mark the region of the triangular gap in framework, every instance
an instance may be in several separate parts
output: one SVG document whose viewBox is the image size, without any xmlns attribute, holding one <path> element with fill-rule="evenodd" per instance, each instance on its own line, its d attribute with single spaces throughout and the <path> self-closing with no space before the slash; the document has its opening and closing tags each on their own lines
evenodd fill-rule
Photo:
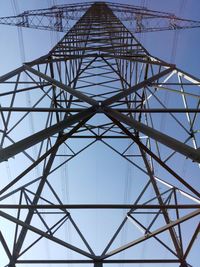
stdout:
<svg viewBox="0 0 200 267">
<path fill-rule="evenodd" d="M 1 218 L 1 224 L 0 241 L 0 246 L 2 254 L 1 253 L 2 258 L 2 262 L 5 262 L 9 257 L 10 253 L 12 253 L 13 245 L 14 240 L 15 226 L 12 222 L 8 221 L 2 217 Z M 7 241 L 6 242 L 6 245 L 3 245 L 4 241 L 3 240 Z M 8 230 L 9 228 L 9 232 Z"/>
<path fill-rule="evenodd" d="M 173 247 L 173 244 L 167 232 L 161 235 L 158 235 L 149 239 L 145 239 L 145 235 L 140 235 L 143 233 L 138 230 L 136 226 L 129 222 L 127 224 L 126 231 L 125 235 L 118 236 L 106 254 L 107 259 L 120 259 L 118 258 L 127 259 L 141 260 L 148 259 L 171 259 L 178 260 L 176 253 Z M 131 246 L 111 256 L 110 254 L 119 249 L 128 244 Z M 152 248 L 157 248 L 153 250 Z"/>
<path fill-rule="evenodd" d="M 1 262 L 2 266 L 6 266 L 8 264 L 9 260 L 9 258 L 6 252 L 6 250 L 4 246 L 3 247 L 2 243 L 0 239 L 0 244 L 1 258 Z M 1 235 L 1 232 L 0 234 Z M 1 237 L 0 238 L 1 240 Z"/>
<path fill-rule="evenodd" d="M 145 244 L 151 244 L 152 247 L 152 244 L 148 242 L 151 242 L 156 236 L 156 240 L 158 238 L 163 241 L 169 241 L 169 239 L 171 239 L 169 235 L 168 230 L 171 229 L 175 230 L 177 224 L 178 225 L 187 222 L 190 220 L 190 222 L 193 220 L 197 220 L 198 223 L 198 220 L 199 210 L 194 210 L 196 211 L 191 212 L 185 216 L 179 218 L 178 220 L 172 221 L 168 224 L 163 226 L 164 227 L 160 227 L 151 233 L 146 234 L 143 236 L 136 239 L 134 239 L 130 242 L 118 247 L 103 254 L 103 257 L 108 258 L 119 255 L 124 251 L 128 251 L 131 247 L 138 246 L 138 244 L 145 242 Z M 180 255 L 176 255 L 176 250 L 174 250 L 173 255 L 175 252 L 175 256 L 179 257 L 183 257 Z M 169 244 L 169 248 L 173 248 L 170 246 Z M 152 256 L 153 254 L 153 250 L 151 255 Z M 192 234 L 193 236 L 193 231 Z"/>
<path fill-rule="evenodd" d="M 197 248 L 197 252 L 200 244 L 200 228 L 199 221 L 194 218 L 193 222 L 194 226 L 192 235 L 188 235 L 188 239 L 187 237 L 184 241 L 185 251 L 184 257 L 185 256 L 187 261 L 192 265 L 194 265 L 197 258 L 197 254 L 195 252 Z M 185 222 L 181 227 L 182 227 L 183 231 L 187 231 L 187 229 L 191 227 L 191 223 L 190 225 L 189 222 Z"/>
<path fill-rule="evenodd" d="M 40 259 L 44 260 L 52 258 L 53 259 L 66 259 L 66 254 L 71 257 L 84 258 L 84 253 L 90 255 L 86 247 L 83 242 L 78 235 L 77 232 L 70 227 L 69 226 L 70 222 L 63 216 L 56 225 L 58 227 L 51 227 L 52 232 L 44 231 L 41 228 L 39 222 L 33 218 L 33 223 L 27 228 L 31 227 L 28 231 L 21 250 L 19 254 L 19 260 L 27 259 L 34 260 Z M 71 242 L 69 234 L 69 230 L 65 231 L 68 227 L 75 237 L 76 242 Z M 55 253 L 55 249 L 59 251 L 59 253 Z M 22 221 L 18 221 L 19 224 L 23 223 Z M 16 224 L 10 223 L 14 226 Z M 35 233 L 34 231 L 38 232 L 39 234 Z M 43 251 L 41 254 L 41 247 Z M 37 226 L 34 226 L 36 222 Z M 19 230 L 22 228 L 19 226 Z M 80 249 L 80 255 L 79 251 Z M 77 253 L 76 251 L 77 248 Z"/>
<path fill-rule="evenodd" d="M 27 251 L 24 243 L 24 253 L 19 257 L 19 261 L 22 260 L 48 260 L 71 260 L 75 259 L 80 260 L 86 260 L 90 259 L 86 256 L 79 254 L 79 253 L 68 248 L 63 245 L 57 244 L 56 242 L 49 240 L 44 237 L 39 241 L 32 246 L 33 247 L 28 247 L 28 243 L 26 244 L 28 249 Z M 69 239 L 67 227 L 70 225 L 66 223 L 62 226 L 66 228 L 65 229 L 61 229 L 62 233 L 60 235 L 62 234 L 62 240 L 64 243 L 66 238 L 66 243 L 73 246 L 74 244 L 71 242 L 67 242 L 67 239 Z M 79 248 L 82 249 L 87 252 L 87 250 L 78 238 L 74 232 L 72 231 L 74 235 L 75 234 L 75 238 L 77 238 L 79 244 Z M 31 232 L 30 232 L 27 237 L 27 238 L 31 237 L 29 238 L 35 237 L 32 241 L 36 240 L 39 236 Z M 43 252 L 42 254 L 41 252 L 41 248 Z M 71 232 L 71 227 L 70 230 Z"/>
<path fill-rule="evenodd" d="M 68 212 L 61 211 L 60 209 L 53 209 L 48 212 L 44 212 L 39 208 L 37 211 L 39 215 L 35 215 L 32 220 L 31 225 L 32 226 L 49 234 L 49 236 L 52 236 L 60 240 L 64 245 L 64 242 L 71 245 L 88 252 L 89 253 L 93 253 L 91 247 L 87 241 L 83 234 L 80 234 L 79 226 L 74 220 Z M 38 235 L 33 235 L 30 230 L 27 235 L 22 248 L 21 253 L 25 255 L 25 257 L 29 257 L 33 251 L 39 251 L 40 246 L 47 245 L 48 250 L 52 250 L 55 246 L 57 244 L 45 238 L 46 237 L 42 238 Z M 47 229 L 42 223 L 43 219 L 46 222 L 50 222 L 52 223 L 47 223 L 48 227 Z M 45 255 L 41 255 L 43 259 L 45 259 Z M 67 250 L 70 254 L 71 250 Z M 57 258 L 58 255 L 53 257 Z M 64 258 L 64 253 L 62 257 Z"/>
</svg>

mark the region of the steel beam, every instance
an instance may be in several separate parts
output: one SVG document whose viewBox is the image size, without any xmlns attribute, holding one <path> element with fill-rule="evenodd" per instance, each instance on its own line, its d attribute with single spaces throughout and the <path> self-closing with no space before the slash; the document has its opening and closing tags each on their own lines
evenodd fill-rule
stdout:
<svg viewBox="0 0 200 267">
<path fill-rule="evenodd" d="M 85 251 L 80 249 L 75 246 L 72 245 L 45 232 L 35 227 L 30 225 L 31 224 L 27 224 L 21 220 L 18 219 L 13 216 L 10 215 L 2 211 L 0 211 L 0 216 L 6 219 L 23 227 L 41 236 L 58 244 L 82 255 L 92 259 L 95 259 L 95 257 L 89 253 Z"/>
<path fill-rule="evenodd" d="M 87 115 L 87 117 L 81 120 L 69 133 L 64 136 L 60 134 L 58 135 L 56 143 L 55 148 L 50 155 L 50 156 L 46 165 L 43 171 L 43 174 L 39 184 L 35 195 L 33 201 L 32 200 L 33 205 L 37 205 L 41 195 L 43 189 L 51 170 L 57 151 L 59 147 L 69 136 L 73 134 L 82 126 L 86 123 L 86 121 L 90 119 L 92 115 L 90 114 L 91 115 Z M 13 253 L 11 263 L 16 262 L 16 258 L 17 259 L 24 242 L 28 230 L 26 226 L 22 227 L 21 231 L 15 244 L 13 249 Z M 34 210 L 30 209 L 26 217 L 25 221 L 25 225 L 29 225 L 31 222 L 32 218 L 34 214 Z"/>
<path fill-rule="evenodd" d="M 51 83 L 59 88 L 60 88 L 72 95 L 76 97 L 80 100 L 81 100 L 93 106 L 98 106 L 98 102 L 95 100 L 87 96 L 74 88 L 72 88 L 58 81 L 53 78 L 50 77 L 45 74 L 38 71 L 29 66 L 30 65 L 25 64 L 24 66 L 25 70 L 26 70 L 35 75 Z"/>
<path fill-rule="evenodd" d="M 146 153 L 141 149 L 143 148 L 139 148 L 143 159 L 143 161 L 148 172 L 149 178 L 150 180 L 156 196 L 157 196 L 157 200 L 160 206 L 160 211 L 162 211 L 163 217 L 167 225 L 168 224 L 171 222 L 171 219 L 167 210 L 163 207 L 165 203 L 164 202 L 162 197 L 158 186 L 156 181 L 154 177 L 154 172 L 149 162 Z M 176 250 L 177 256 L 178 254 L 179 259 L 181 259 L 183 255 L 183 253 L 181 249 L 180 243 L 175 230 L 174 228 L 169 228 L 169 234 L 170 232 L 171 239 Z M 150 229 L 149 227 L 148 229 Z"/>
<path fill-rule="evenodd" d="M 174 221 L 172 221 L 168 224 L 167 224 L 152 232 L 129 243 L 114 250 L 109 252 L 105 255 L 102 256 L 101 259 L 105 259 L 110 257 L 123 251 L 138 244 L 155 236 L 177 225 L 194 217 L 200 215 L 200 209 L 197 210 L 192 212 Z"/>
<path fill-rule="evenodd" d="M 5 239 L 1 231 L 0 232 L 0 242 L 1 242 L 4 249 L 9 259 L 11 259 L 11 254 L 9 248 Z"/>
<path fill-rule="evenodd" d="M 166 109 L 162 108 L 149 108 L 145 109 L 135 108 L 117 108 L 113 109 L 113 110 L 124 113 L 130 113 L 128 112 L 135 113 L 187 113 L 185 112 L 192 113 L 200 113 L 200 108 L 170 108 Z M 82 108 L 55 108 L 29 107 L 4 107 L 0 106 L 0 111 L 7 112 L 11 112 L 9 111 L 16 112 L 62 112 L 69 113 L 80 112 L 86 109 Z M 98 108 L 97 113 L 103 113 L 103 112 L 100 108 L 99 110 Z"/>
<path fill-rule="evenodd" d="M 105 113 L 117 120 L 118 120 L 123 123 L 144 134 L 153 139 L 161 143 L 187 157 L 191 159 L 196 162 L 200 163 L 200 153 L 198 150 L 191 147 L 177 140 L 148 126 L 134 119 L 124 115 L 107 107 L 104 107 L 104 109 Z"/>
<path fill-rule="evenodd" d="M 200 206 L 200 193 L 183 179 L 165 163 L 176 151 L 196 161 L 200 160 L 199 149 L 193 149 L 185 144 L 140 122 L 143 115 L 148 125 L 154 125 L 153 113 L 184 113 L 191 118 L 188 128 L 172 114 L 170 114 L 185 131 L 189 140 L 195 134 L 193 125 L 200 110 L 200 104 L 198 95 L 184 93 L 184 97 L 195 97 L 197 105 L 192 108 L 188 104 L 174 108 L 167 108 L 157 96 L 159 104 L 151 107 L 151 94 L 150 98 L 146 98 L 146 92 L 150 87 L 162 89 L 161 85 L 167 82 L 175 74 L 199 86 L 199 80 L 180 71 L 173 65 L 151 56 L 139 41 L 124 26 L 116 14 L 124 16 L 124 20 L 128 22 L 128 16 L 136 14 L 131 5 L 125 5 L 100 2 L 75 4 L 50 9 L 35 11 L 35 19 L 40 13 L 44 19 L 47 14 L 54 14 L 54 21 L 52 25 L 61 31 L 63 27 L 63 16 L 73 15 L 80 16 L 80 19 L 52 50 L 46 55 L 24 65 L 20 68 L 0 77 L 0 84 L 7 86 L 10 90 L 3 90 L 0 96 L 7 99 L 11 98 L 10 106 L 0 108 L 0 113 L 3 123 L 3 139 L 7 137 L 14 143 L 16 138 L 12 139 L 9 135 L 26 117 L 37 116 L 36 112 L 45 112 L 46 124 L 51 126 L 1 150 L 0 155 L 0 162 L 9 158 L 37 144 L 40 146 L 39 156 L 34 158 L 29 157 L 32 161 L 29 166 L 5 185 L 0 192 L 2 194 L 7 191 L 0 199 L 5 201 L 0 206 L 0 215 L 15 224 L 15 228 L 12 254 L 4 237 L 0 231 L 0 240 L 10 261 L 8 267 L 14 267 L 18 265 L 39 264 L 91 264 L 96 267 L 100 267 L 104 264 L 156 264 L 160 266 L 166 264 L 177 263 L 183 267 L 187 266 L 186 258 L 199 231 L 199 225 L 193 235 L 184 256 L 181 242 L 176 235 L 176 231 L 181 236 L 181 223 L 195 216 L 199 216 Z M 58 170 L 65 166 L 67 162 L 98 140 L 101 141 L 140 170 L 140 175 L 149 175 L 148 182 L 141 190 L 133 204 L 75 204 L 63 203 L 58 195 L 62 193 L 51 185 L 49 177 L 55 177 Z M 122 222 L 106 245 L 101 255 L 95 255 L 82 233 L 67 209 L 75 210 L 81 214 L 87 209 L 97 209 L 122 210 L 124 214 Z M 157 240 L 173 258 L 160 259 L 156 254 L 156 259 L 137 259 L 135 255 L 128 259 L 110 257 L 151 238 Z M 36 255 L 29 253 L 30 257 L 23 261 L 23 256 L 39 241 L 44 238 L 81 255 L 72 260 L 66 259 L 64 253 L 61 258 L 57 258 L 39 260 Z M 186 194 L 194 204 L 179 204 L 171 194 L 177 189 L 157 178 L 154 173 L 153 166 L 156 162 L 194 194 L 199 198 Z M 109 252 L 110 248 L 118 238 L 121 231 L 130 216 L 134 220 L 138 227 L 142 226 L 142 236 L 123 246 Z M 64 241 L 64 237 L 56 238 L 55 234 L 60 226 L 59 222 L 65 223 L 65 218 L 70 222 L 87 248 L 82 249 Z M 33 106 L 25 107 L 16 105 L 16 99 L 28 92 L 36 92 L 38 87 L 43 96 Z M 71 147 L 70 138 L 94 140 L 82 148 L 78 152 Z M 173 153 L 165 161 L 161 160 L 159 149 L 159 142 L 173 149 Z M 21 180 L 29 174 L 37 166 L 42 168 L 42 175 L 36 179 L 30 180 L 23 184 Z M 144 216 L 149 213 L 153 218 L 147 226 L 133 218 L 137 214 Z M 146 15 L 156 18 L 169 19 L 168 14 L 146 10 Z M 22 15 L 21 26 L 29 27 L 29 18 L 33 18 L 33 13 Z M 18 192 L 20 202 L 6 205 L 6 199 Z M 164 217 L 163 226 L 154 231 L 151 229 L 158 217 Z M 25 246 L 29 230 L 38 235 L 35 241 Z M 150 184 L 154 186 L 154 195 L 150 200 L 146 200 L 145 195 L 147 189 Z M 119 139 L 125 140 L 115 148 L 113 141 L 110 146 L 102 139 Z M 45 214 L 52 215 L 57 223 L 50 227 Z M 171 242 L 162 238 L 159 234 L 165 232 L 174 241 L 171 249 Z M 40 230 L 34 219 L 35 215 L 43 223 L 45 230 Z M 158 180 L 168 187 L 166 191 L 161 192 L 157 184 Z M 10 119 L 13 111 L 18 119 L 14 127 Z M 152 138 L 155 142 L 158 156 L 151 151 Z M 142 21 L 136 16 L 137 30 L 142 30 Z M 59 148 L 63 143 L 71 153 L 63 153 Z M 49 107 L 40 105 L 46 97 L 51 104 Z M 130 138 L 130 144 L 125 149 L 120 146 L 127 142 L 126 138 Z M 56 202 L 48 198 L 48 189 L 52 193 Z M 144 139 L 141 143 L 138 132 L 145 133 Z M 41 27 L 41 21 L 35 22 L 31 21 L 35 27 Z M 86 124 L 92 116 L 97 114 L 96 122 L 91 121 Z M 170 215 L 172 211 L 176 216 L 175 221 L 171 221 Z M 179 218 L 180 210 L 189 215 Z M 27 75 L 30 81 L 23 81 L 23 74 Z M 109 123 L 104 123 L 105 115 L 110 119 Z M 184 83 L 173 82 L 175 86 L 179 85 L 183 87 Z M 143 158 L 145 164 L 139 165 L 138 161 Z M 136 8 L 137 14 L 141 14 L 141 9 Z M 100 77 L 106 80 L 94 82 Z M 8 214 L 12 209 L 14 216 Z M 23 112 L 22 117 L 16 112 Z M 84 107 L 92 105 L 89 110 Z M 48 143 L 44 141 L 51 136 Z M 50 17 L 46 17 L 46 21 L 50 21 Z M 54 124 L 54 116 L 58 122 Z M 98 117 L 104 117 L 102 122 Z M 82 16 L 83 10 L 87 12 Z M 48 187 L 46 192 L 44 185 Z M 29 190 L 29 186 L 34 189 Z"/>
<path fill-rule="evenodd" d="M 200 22 L 198 21 L 186 19 L 176 16 L 170 13 L 150 9 L 138 6 L 128 5 L 129 4 L 111 3 L 107 3 L 107 7 L 113 10 L 118 18 L 122 21 L 126 23 L 130 23 L 129 30 L 134 33 L 149 32 L 161 31 L 192 28 L 200 28 Z M 43 9 L 35 10 L 31 10 L 22 13 L 15 16 L 0 17 L 0 24 L 17 26 L 38 29 L 55 31 L 62 32 L 67 32 L 69 29 L 70 21 L 77 20 L 81 18 L 83 13 L 87 11 L 91 7 L 92 3 L 90 2 L 84 2 L 84 4 L 77 3 L 76 6 L 68 5 L 58 5 Z M 96 2 L 97 9 L 100 3 Z M 113 22 L 114 26 L 116 24 Z"/>
<path fill-rule="evenodd" d="M 138 209 L 145 210 L 160 209 L 161 207 L 160 205 L 152 204 L 146 204 L 148 205 L 140 204 L 58 204 L 51 204 L 53 205 L 47 204 L 48 205 L 42 204 L 33 205 L 19 204 L 0 204 L 0 209 L 63 209 L 92 209 Z M 163 204 L 162 207 L 164 209 L 200 209 L 200 204 L 176 204 L 178 205 L 172 204 Z"/>
<path fill-rule="evenodd" d="M 164 76 L 165 76 L 174 70 L 174 68 L 170 67 L 155 75 L 143 81 L 128 89 L 124 90 L 124 91 L 117 94 L 109 98 L 102 102 L 101 106 L 108 106 L 115 103 L 116 102 L 136 92 L 140 89 L 143 88 L 153 82 Z"/>
<path fill-rule="evenodd" d="M 179 175 L 164 162 L 154 153 L 145 145 L 141 142 L 138 136 L 135 136 L 125 127 L 117 120 L 111 117 L 109 117 L 114 123 L 120 127 L 124 133 L 128 136 L 144 151 L 151 157 L 162 167 L 170 173 L 175 178 L 181 183 L 188 189 L 192 192 L 200 199 L 200 193 L 193 187 L 187 182 Z M 163 182 L 164 181 L 157 178 L 154 178 L 168 185 L 169 187 L 169 183 Z M 195 202 L 198 201 L 195 197 L 194 200 Z M 192 196 L 190 194 L 190 196 L 192 200 Z M 171 187 L 173 187 L 172 185 Z"/>
<path fill-rule="evenodd" d="M 175 259 L 133 259 L 127 259 L 121 260 L 123 259 L 117 259 L 113 260 L 103 260 L 102 262 L 105 264 L 151 264 L 149 263 L 156 264 L 164 264 L 168 263 L 171 264 L 175 263 L 179 263 L 179 260 Z M 16 264 L 92 264 L 95 262 L 92 260 L 17 260 Z"/>
<path fill-rule="evenodd" d="M 184 255 L 184 259 L 185 259 L 187 258 L 189 253 L 190 253 L 191 250 L 193 245 L 197 238 L 200 233 L 200 224 L 199 222 L 198 226 L 197 226 L 195 231 L 192 237 L 186 250 Z"/>
<path fill-rule="evenodd" d="M 8 159 L 36 144 L 44 140 L 53 135 L 63 131 L 66 128 L 80 121 L 93 114 L 94 114 L 94 110 L 93 108 L 89 108 L 77 114 L 71 116 L 66 119 L 51 126 L 32 135 L 17 142 L 16 143 L 5 148 L 0 151 L 0 162 L 6 161 Z"/>
<path fill-rule="evenodd" d="M 6 82 L 4 81 L 8 80 L 16 75 L 18 75 L 22 72 L 23 72 L 25 68 L 23 67 L 25 66 L 22 66 L 18 68 L 2 76 L 0 76 L 0 84 Z"/>
</svg>

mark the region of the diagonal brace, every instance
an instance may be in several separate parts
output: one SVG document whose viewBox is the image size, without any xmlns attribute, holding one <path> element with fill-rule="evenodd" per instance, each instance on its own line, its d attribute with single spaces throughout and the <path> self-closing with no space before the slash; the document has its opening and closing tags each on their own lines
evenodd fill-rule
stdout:
<svg viewBox="0 0 200 267">
<path fill-rule="evenodd" d="M 30 225 L 31 224 L 26 224 L 26 223 L 4 212 L 0 211 L 0 216 L 23 227 L 27 228 L 26 229 L 31 231 L 52 241 L 67 248 L 92 259 L 95 259 L 95 257 L 89 253 L 77 247 L 65 242 L 64 241 L 45 232 L 35 227 Z"/>
<path fill-rule="evenodd" d="M 32 135 L 17 142 L 16 143 L 5 148 L 0 151 L 0 162 L 6 161 L 8 159 L 36 144 L 59 132 L 72 125 L 80 121 L 93 114 L 95 113 L 94 108 L 89 108 L 77 114 L 71 116 L 66 119 L 51 126 Z"/>
<path fill-rule="evenodd" d="M 125 115 L 111 109 L 112 108 L 105 107 L 104 109 L 105 113 L 106 113 L 115 119 L 127 125 L 140 132 L 159 142 L 189 158 L 196 162 L 200 162 L 200 153 L 198 150 L 191 147 L 177 140 L 148 126 L 132 118 L 130 118 L 126 116 Z"/>
<path fill-rule="evenodd" d="M 47 81 L 60 88 L 64 90 L 70 94 L 78 98 L 78 99 L 83 101 L 93 106 L 97 106 L 99 105 L 97 101 L 87 96 L 81 92 L 72 88 L 69 86 L 65 85 L 62 83 L 58 81 L 53 78 L 52 78 L 47 75 L 36 70 L 29 66 L 30 65 L 25 64 L 24 67 L 26 70 L 39 77 Z"/>
<path fill-rule="evenodd" d="M 167 230 L 168 230 L 177 225 L 194 217 L 199 215 L 200 213 L 200 209 L 198 209 L 182 217 L 163 226 L 154 231 L 139 238 L 112 251 L 103 256 L 102 259 L 104 259 L 108 258 L 125 250 L 138 244 L 155 236 Z"/>
<path fill-rule="evenodd" d="M 124 90 L 124 91 L 117 94 L 107 99 L 102 102 L 102 106 L 107 106 L 112 104 L 128 96 L 133 93 L 137 92 L 140 89 L 148 85 L 162 77 L 168 74 L 173 71 L 174 71 L 174 68 L 169 68 L 143 81 L 128 89 Z"/>
<path fill-rule="evenodd" d="M 0 232 L 0 241 L 2 244 L 7 255 L 10 260 L 11 258 L 11 254 L 6 241 L 1 231 Z"/>
</svg>

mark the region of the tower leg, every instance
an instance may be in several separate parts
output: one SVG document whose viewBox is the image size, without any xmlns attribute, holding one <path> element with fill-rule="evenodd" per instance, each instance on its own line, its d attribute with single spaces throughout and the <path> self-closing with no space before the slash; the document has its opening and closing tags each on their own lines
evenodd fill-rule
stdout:
<svg viewBox="0 0 200 267">
<path fill-rule="evenodd" d="M 103 263 L 101 262 L 95 262 L 94 265 L 94 267 L 103 267 Z"/>
<path fill-rule="evenodd" d="M 188 267 L 188 265 L 185 261 L 181 263 L 179 267 Z"/>
</svg>

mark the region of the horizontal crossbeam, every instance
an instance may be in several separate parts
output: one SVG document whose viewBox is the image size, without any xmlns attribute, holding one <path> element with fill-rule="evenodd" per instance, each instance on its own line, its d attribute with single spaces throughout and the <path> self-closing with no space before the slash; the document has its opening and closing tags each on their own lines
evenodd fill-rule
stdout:
<svg viewBox="0 0 200 267">
<path fill-rule="evenodd" d="M 167 109 L 161 108 L 149 108 L 145 109 L 127 108 L 118 108 L 114 109 L 113 110 L 124 113 L 128 112 L 137 113 L 187 113 L 200 113 L 200 109 L 198 108 L 165 108 Z M 0 107 L 0 111 L 7 112 L 11 111 L 16 112 L 63 112 L 67 113 L 80 112 L 84 110 L 84 108 L 41 108 L 17 107 Z M 103 113 L 103 111 L 99 110 L 98 109 L 97 113 Z"/>
<path fill-rule="evenodd" d="M 122 204 L 75 204 L 49 205 L 42 204 L 34 205 L 26 205 L 20 204 L 22 205 L 16 204 L 0 204 L 0 209 L 63 209 L 113 209 L 151 209 L 149 210 L 156 209 L 160 209 L 160 205 L 149 205 L 151 204 L 146 205 L 142 205 Z M 172 205 L 163 205 L 162 208 L 167 209 L 200 209 L 200 204 L 184 204 L 174 205 L 170 204 Z"/>
<path fill-rule="evenodd" d="M 117 260 L 103 260 L 102 263 L 109 264 L 132 264 L 136 264 L 140 263 L 147 264 L 151 263 L 155 264 L 166 263 L 179 263 L 179 260 L 175 259 L 138 259 L 132 260 L 134 259 L 127 259 L 121 260 L 115 259 Z M 95 262 L 96 261 L 88 260 L 17 260 L 16 263 L 19 264 L 91 264 Z"/>
</svg>

